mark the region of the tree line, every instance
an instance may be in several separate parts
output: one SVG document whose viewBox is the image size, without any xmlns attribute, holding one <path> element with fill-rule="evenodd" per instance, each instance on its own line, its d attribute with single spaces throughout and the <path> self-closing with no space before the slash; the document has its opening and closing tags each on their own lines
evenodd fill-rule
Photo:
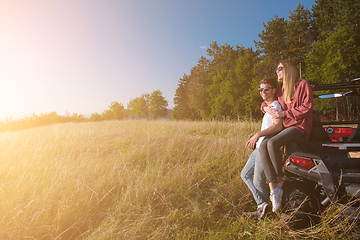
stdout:
<svg viewBox="0 0 360 240">
<path fill-rule="evenodd" d="M 121 120 L 129 118 L 132 119 L 140 119 L 144 118 L 149 119 L 155 119 L 167 117 L 168 111 L 167 107 L 169 102 L 162 96 L 162 93 L 159 89 L 149 94 L 147 93 L 130 100 L 125 110 L 124 104 L 115 101 L 110 104 L 107 109 L 100 114 L 95 112 L 96 113 L 91 114 L 90 118 L 85 118 L 83 114 L 74 113 L 71 115 L 67 112 L 64 117 L 59 115 L 55 112 L 45 113 L 38 115 L 34 113 L 29 116 L 27 115 L 21 119 L 15 120 L 11 117 L 9 118 L 5 118 L 5 121 L 0 122 L 0 131 L 12 131 L 33 128 L 57 123 L 78 122 L 89 122 L 112 120 Z"/>
<path fill-rule="evenodd" d="M 101 114 L 97 113 L 93 113 L 90 117 L 89 121 L 114 120 L 114 119 L 121 120 L 128 117 L 133 119 L 138 118 L 154 119 L 163 118 L 167 116 L 168 112 L 167 107 L 169 102 L 162 96 L 162 92 L 160 90 L 156 90 L 150 94 L 146 93 L 140 96 L 130 100 L 128 104 L 126 110 L 122 103 L 112 102 L 106 110 Z"/>
<path fill-rule="evenodd" d="M 311 82 L 322 83 L 334 83 L 347 81 L 360 76 L 360 16 L 359 12 L 360 4 L 359 0 L 317 0 L 310 10 L 299 3 L 295 10 L 290 11 L 287 20 L 276 15 L 266 23 L 263 24 L 264 28 L 258 35 L 259 41 L 254 41 L 256 49 L 246 48 L 242 45 L 234 47 L 228 44 L 220 45 L 216 42 L 212 42 L 207 50 L 207 57 L 201 56 L 196 65 L 190 69 L 190 74 L 186 74 L 180 79 L 175 93 L 174 102 L 175 107 L 172 112 L 172 119 L 202 120 L 207 119 L 245 119 L 258 118 L 262 116 L 259 107 L 262 101 L 257 90 L 259 81 L 264 78 L 269 77 L 277 78 L 275 68 L 281 60 L 292 60 L 297 63 L 299 76 Z M 324 103 L 315 105 L 315 110 L 330 118 L 338 103 L 334 100 L 328 100 Z M 349 108 L 359 105 L 359 99 L 354 103 L 348 102 Z"/>
</svg>

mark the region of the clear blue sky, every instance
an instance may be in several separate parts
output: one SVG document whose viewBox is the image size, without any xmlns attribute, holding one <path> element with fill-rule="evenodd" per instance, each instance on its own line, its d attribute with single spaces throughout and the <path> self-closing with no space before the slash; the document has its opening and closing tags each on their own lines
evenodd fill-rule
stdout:
<svg viewBox="0 0 360 240">
<path fill-rule="evenodd" d="M 55 0 L 0 0 L 0 121 L 6 117 L 21 118 L 26 115 L 56 112 L 61 115 L 76 113 L 87 115 L 95 112 L 102 113 L 114 101 L 121 102 L 126 106 L 130 99 L 161 89 L 170 109 L 174 107 L 173 100 L 178 81 L 185 74 L 189 74 L 191 67 L 195 66 L 202 55 L 206 57 L 206 47 L 215 40 L 220 44 L 241 45 L 254 48 L 254 40 L 258 40 L 258 34 L 264 29 L 263 25 L 276 15 L 287 18 L 290 11 L 294 10 L 299 2 L 310 9 L 316 0 L 297 1 L 293 0 L 236 0 Z"/>
</svg>

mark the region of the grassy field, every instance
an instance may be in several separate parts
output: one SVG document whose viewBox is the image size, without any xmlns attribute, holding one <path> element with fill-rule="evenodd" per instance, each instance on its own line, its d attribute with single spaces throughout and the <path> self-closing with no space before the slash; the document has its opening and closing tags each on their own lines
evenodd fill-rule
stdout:
<svg viewBox="0 0 360 240">
<path fill-rule="evenodd" d="M 252 150 L 244 149 L 245 142 L 252 133 L 260 128 L 260 123 L 232 122 L 184 122 L 162 121 L 110 121 L 112 122 L 71 123 L 61 124 L 21 131 L 0 133 L 0 239 L 240 239 L 244 238 L 257 239 L 278 239 L 315 238 L 322 239 L 351 238 L 360 237 L 352 231 L 354 223 L 339 219 L 336 206 L 331 206 L 322 217 L 322 224 L 306 231 L 291 231 L 280 217 L 271 215 L 264 220 L 256 222 L 245 217 L 242 212 L 256 209 L 251 194 L 241 179 L 240 172 Z"/>
</svg>

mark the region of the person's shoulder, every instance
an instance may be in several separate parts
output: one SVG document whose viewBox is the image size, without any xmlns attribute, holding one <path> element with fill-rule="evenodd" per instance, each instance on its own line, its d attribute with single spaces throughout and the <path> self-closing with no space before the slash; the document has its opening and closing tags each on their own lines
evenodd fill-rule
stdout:
<svg viewBox="0 0 360 240">
<path fill-rule="evenodd" d="M 277 101 L 279 100 L 274 100 L 272 104 L 281 104 Z"/>
<path fill-rule="evenodd" d="M 296 81 L 296 87 L 305 88 L 310 90 L 311 88 L 312 90 L 310 83 L 304 79 L 300 79 Z"/>
<path fill-rule="evenodd" d="M 301 85 L 306 85 L 310 86 L 310 83 L 304 79 L 301 79 L 297 80 L 296 84 Z"/>
<path fill-rule="evenodd" d="M 261 105 L 261 108 L 266 107 L 268 106 L 266 102 L 264 100 Z"/>
<path fill-rule="evenodd" d="M 282 109 L 280 103 L 276 100 L 275 99 L 271 105 L 272 105 L 275 109 L 280 110 Z"/>
</svg>

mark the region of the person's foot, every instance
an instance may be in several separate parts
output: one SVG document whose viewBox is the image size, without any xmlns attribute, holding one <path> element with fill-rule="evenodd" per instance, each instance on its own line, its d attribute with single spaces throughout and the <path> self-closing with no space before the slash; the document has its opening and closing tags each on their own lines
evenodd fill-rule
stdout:
<svg viewBox="0 0 360 240">
<path fill-rule="evenodd" d="M 282 189 L 284 182 L 281 178 L 281 182 L 277 184 L 277 187 L 280 189 Z"/>
<path fill-rule="evenodd" d="M 272 210 L 273 212 L 277 212 L 280 207 L 281 203 L 281 199 L 283 194 L 283 189 L 279 188 L 274 189 L 276 190 L 271 191 L 270 198 L 270 199 L 272 203 Z"/>
<path fill-rule="evenodd" d="M 257 211 L 253 212 L 246 212 L 245 214 L 252 218 L 254 218 L 258 220 L 262 219 L 267 213 L 268 212 L 270 207 L 268 203 L 264 202 L 265 203 L 260 204 L 257 209 Z"/>
</svg>

